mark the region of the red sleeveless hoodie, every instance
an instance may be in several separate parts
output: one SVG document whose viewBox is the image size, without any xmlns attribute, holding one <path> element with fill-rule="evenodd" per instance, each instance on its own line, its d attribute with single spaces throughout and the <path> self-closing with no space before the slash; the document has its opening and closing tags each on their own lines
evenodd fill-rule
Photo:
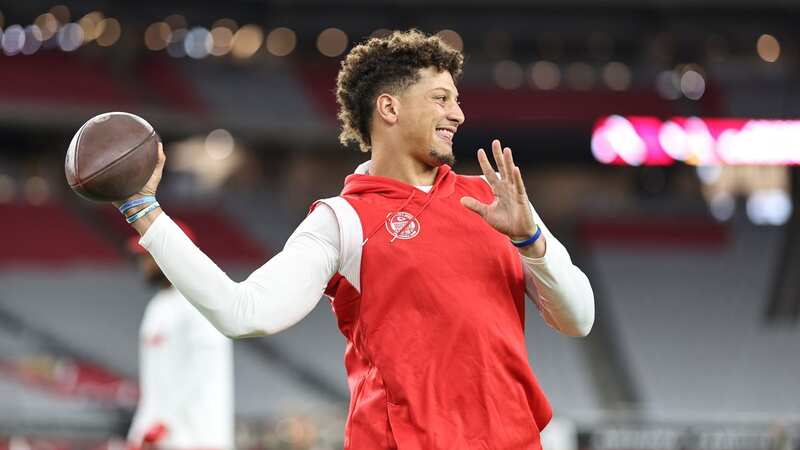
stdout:
<svg viewBox="0 0 800 450">
<path fill-rule="evenodd" d="M 411 450 L 510 449 L 540 449 L 539 433 L 552 417 L 551 408 L 528 363 L 524 337 L 524 281 L 521 257 L 505 236 L 490 227 L 483 219 L 460 204 L 460 198 L 467 194 L 489 204 L 494 197 L 490 187 L 482 178 L 456 175 L 446 164 L 439 168 L 432 191 L 426 193 L 400 181 L 384 177 L 357 174 L 348 176 L 341 196 L 357 214 L 364 240 L 361 246 L 358 288 L 340 273 L 332 278 L 327 288 L 340 329 L 347 341 L 345 360 L 351 399 L 345 433 L 345 449 L 362 450 L 391 449 Z"/>
</svg>

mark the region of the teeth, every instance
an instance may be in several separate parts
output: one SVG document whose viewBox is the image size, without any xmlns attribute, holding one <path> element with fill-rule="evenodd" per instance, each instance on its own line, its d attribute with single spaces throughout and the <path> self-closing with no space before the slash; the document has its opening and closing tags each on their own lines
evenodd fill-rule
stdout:
<svg viewBox="0 0 800 450">
<path fill-rule="evenodd" d="M 452 130 L 440 128 L 437 128 L 437 132 L 438 132 L 443 135 L 450 139 L 453 137 L 454 133 Z"/>
</svg>

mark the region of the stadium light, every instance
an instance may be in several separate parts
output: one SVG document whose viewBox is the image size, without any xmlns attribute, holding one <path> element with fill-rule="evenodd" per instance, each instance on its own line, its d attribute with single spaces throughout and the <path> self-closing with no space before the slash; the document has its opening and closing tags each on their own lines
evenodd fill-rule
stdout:
<svg viewBox="0 0 800 450">
<path fill-rule="evenodd" d="M 16 24 L 8 27 L 4 32 L 0 41 L 4 53 L 9 56 L 12 56 L 20 53 L 25 43 L 26 36 L 24 28 L 21 26 Z"/>
<path fill-rule="evenodd" d="M 320 53 L 328 57 L 336 57 L 342 54 L 347 48 L 349 38 L 345 32 L 340 29 L 331 27 L 324 30 L 318 35 L 317 42 L 317 47 Z"/>
<path fill-rule="evenodd" d="M 232 45 L 232 53 L 234 57 L 244 59 L 252 57 L 258 50 L 261 46 L 263 41 L 263 32 L 261 28 L 255 25 L 245 25 L 234 34 Z"/>
<path fill-rule="evenodd" d="M 223 56 L 229 53 L 232 49 L 234 32 L 226 26 L 217 25 L 210 31 L 212 42 L 210 53 L 215 56 Z"/>
<path fill-rule="evenodd" d="M 34 24 L 40 29 L 42 36 L 42 40 L 46 41 L 50 39 L 55 36 L 58 31 L 59 27 L 59 23 L 55 16 L 51 13 L 47 12 L 40 15 L 35 19 Z"/>
<path fill-rule="evenodd" d="M 463 51 L 464 46 L 462 37 L 456 31 L 448 29 L 444 29 L 435 34 L 449 45 L 455 49 L 461 51 Z"/>
<path fill-rule="evenodd" d="M 35 53 L 41 46 L 44 39 L 41 31 L 38 26 L 34 25 L 30 25 L 25 28 L 25 41 L 23 47 L 22 45 L 21 53 L 25 55 L 31 55 Z"/>
<path fill-rule="evenodd" d="M 102 30 L 96 39 L 97 45 L 104 47 L 108 47 L 113 45 L 117 42 L 121 35 L 121 26 L 118 20 L 114 18 L 106 18 L 102 20 L 97 28 Z"/>
<path fill-rule="evenodd" d="M 84 38 L 84 43 L 88 43 L 98 38 L 103 32 L 107 23 L 104 22 L 104 16 L 102 12 L 96 11 L 92 11 L 81 18 L 78 23 L 83 30 Z"/>
<path fill-rule="evenodd" d="M 770 63 L 776 62 L 780 56 L 781 48 L 780 44 L 776 38 L 769 34 L 762 34 L 757 41 L 757 52 L 761 59 Z"/>
<path fill-rule="evenodd" d="M 555 63 L 548 61 L 538 61 L 531 66 L 531 81 L 534 87 L 543 90 L 551 90 L 556 88 L 559 86 L 561 79 L 561 73 L 559 68 Z"/>
<path fill-rule="evenodd" d="M 170 36 L 170 40 L 167 46 L 167 53 L 171 56 L 175 58 L 180 58 L 186 56 L 185 50 L 184 41 L 188 32 L 186 28 L 173 29 Z"/>
<path fill-rule="evenodd" d="M 282 26 L 271 31 L 268 35 L 266 41 L 267 50 L 273 55 L 278 56 L 287 56 L 295 49 L 297 41 L 295 32 L 288 28 Z"/>
<path fill-rule="evenodd" d="M 630 88 L 632 76 L 630 69 L 624 63 L 618 62 L 610 62 L 603 68 L 602 77 L 607 86 L 612 90 L 617 91 L 624 91 Z"/>
<path fill-rule="evenodd" d="M 685 71 L 681 77 L 680 82 L 681 92 L 688 98 L 692 100 L 699 100 L 704 95 L 706 88 L 706 83 L 702 74 L 695 70 L 689 70 Z"/>
<path fill-rule="evenodd" d="M 144 35 L 145 46 L 150 50 L 157 51 L 165 49 L 171 40 L 172 32 L 170 26 L 165 22 L 157 22 L 148 26 Z"/>
<path fill-rule="evenodd" d="M 58 21 L 61 24 L 66 24 L 70 22 L 71 15 L 69 9 L 64 5 L 54 5 L 49 11 Z"/>
<path fill-rule="evenodd" d="M 46 202 L 50 196 L 50 187 L 47 181 L 43 178 L 39 176 L 32 176 L 25 181 L 23 189 L 25 198 L 31 205 L 40 205 Z"/>
<path fill-rule="evenodd" d="M 205 27 L 194 27 L 188 32 L 184 41 L 184 48 L 187 55 L 194 59 L 201 59 L 206 57 L 211 52 L 214 43 L 211 33 Z"/>
<path fill-rule="evenodd" d="M 206 151 L 211 159 L 216 160 L 222 160 L 227 158 L 233 154 L 235 147 L 235 142 L 231 133 L 224 129 L 215 129 L 208 134 L 204 142 Z"/>
<path fill-rule="evenodd" d="M 497 63 L 494 68 L 493 72 L 495 81 L 498 86 L 503 89 L 511 90 L 519 88 L 523 84 L 524 74 L 522 68 L 517 62 L 510 60 L 505 60 Z"/>
<path fill-rule="evenodd" d="M 58 37 L 58 45 L 63 51 L 68 52 L 74 51 L 80 47 L 84 40 L 84 35 L 83 30 L 77 23 L 68 23 L 59 30 Z"/>
</svg>

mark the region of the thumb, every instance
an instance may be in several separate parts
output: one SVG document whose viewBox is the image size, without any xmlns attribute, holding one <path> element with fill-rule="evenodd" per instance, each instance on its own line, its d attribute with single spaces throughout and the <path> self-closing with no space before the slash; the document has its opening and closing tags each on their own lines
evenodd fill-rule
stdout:
<svg viewBox="0 0 800 450">
<path fill-rule="evenodd" d="M 161 173 L 165 164 L 166 158 L 166 156 L 163 149 L 163 145 L 160 141 L 158 144 L 158 158 L 156 168 L 155 170 Z"/>
<path fill-rule="evenodd" d="M 466 196 L 459 199 L 462 205 L 476 213 L 482 217 L 486 216 L 488 209 L 488 205 L 481 202 L 473 197 Z"/>
</svg>

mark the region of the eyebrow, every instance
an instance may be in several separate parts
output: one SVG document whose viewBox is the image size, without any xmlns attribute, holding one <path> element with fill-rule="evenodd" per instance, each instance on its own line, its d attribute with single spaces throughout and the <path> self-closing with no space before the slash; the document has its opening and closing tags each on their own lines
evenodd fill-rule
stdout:
<svg viewBox="0 0 800 450">
<path fill-rule="evenodd" d="M 450 94 L 455 94 L 453 95 L 457 98 L 459 97 L 459 93 L 458 92 L 448 88 L 447 87 L 439 86 L 440 87 L 435 87 L 431 89 L 431 91 L 436 90 L 438 89 L 443 90 Z"/>
</svg>

